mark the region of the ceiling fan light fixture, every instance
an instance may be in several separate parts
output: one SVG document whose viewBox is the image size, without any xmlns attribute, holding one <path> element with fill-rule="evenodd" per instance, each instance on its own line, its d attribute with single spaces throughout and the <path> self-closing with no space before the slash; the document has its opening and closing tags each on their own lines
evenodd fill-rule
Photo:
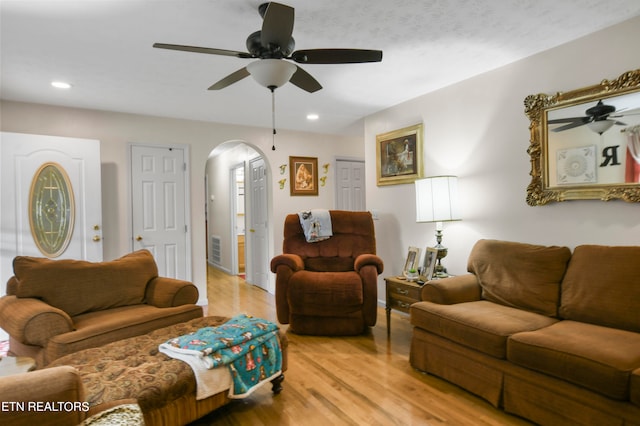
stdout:
<svg viewBox="0 0 640 426">
<path fill-rule="evenodd" d="M 248 71 L 259 84 L 270 89 L 280 87 L 289 81 L 297 69 L 296 65 L 281 59 L 261 59 L 251 63 L 246 67 Z"/>
<path fill-rule="evenodd" d="M 591 122 L 590 122 L 586 125 L 594 132 L 601 134 L 605 132 L 612 127 L 615 123 L 614 121 L 605 119 L 606 120 L 595 120 Z"/>
</svg>

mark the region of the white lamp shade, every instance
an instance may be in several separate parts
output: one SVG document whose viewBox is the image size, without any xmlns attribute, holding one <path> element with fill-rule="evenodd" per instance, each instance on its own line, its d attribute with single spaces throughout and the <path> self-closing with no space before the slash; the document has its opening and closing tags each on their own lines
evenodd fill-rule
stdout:
<svg viewBox="0 0 640 426">
<path fill-rule="evenodd" d="M 246 66 L 247 70 L 260 85 L 269 88 L 277 88 L 287 83 L 290 79 L 297 69 L 296 65 L 285 60 L 279 59 L 262 59 L 253 62 Z"/>
<path fill-rule="evenodd" d="M 453 176 L 436 176 L 415 181 L 416 199 L 416 222 L 439 222 L 461 220 L 459 209 L 459 204 L 457 182 L 457 177 Z"/>
</svg>

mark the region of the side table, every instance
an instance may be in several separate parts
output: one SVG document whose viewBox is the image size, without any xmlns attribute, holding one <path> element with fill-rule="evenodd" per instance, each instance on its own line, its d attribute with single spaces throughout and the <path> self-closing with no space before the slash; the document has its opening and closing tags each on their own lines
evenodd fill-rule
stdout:
<svg viewBox="0 0 640 426">
<path fill-rule="evenodd" d="M 421 300 L 421 293 L 422 285 L 405 279 L 394 276 L 384 278 L 386 287 L 386 307 L 387 335 L 390 336 L 390 314 L 392 309 L 407 313 L 409 312 L 409 308 L 412 304 Z"/>
<path fill-rule="evenodd" d="M 4 357 L 0 357 L 0 376 L 8 376 L 16 374 L 24 373 L 35 369 L 35 359 L 28 357 L 19 357 L 8 356 Z"/>
</svg>

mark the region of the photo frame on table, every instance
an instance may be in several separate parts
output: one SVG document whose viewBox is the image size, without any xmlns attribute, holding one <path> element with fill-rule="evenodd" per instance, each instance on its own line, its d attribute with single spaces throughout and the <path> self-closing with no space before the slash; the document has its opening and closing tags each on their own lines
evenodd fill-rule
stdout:
<svg viewBox="0 0 640 426">
<path fill-rule="evenodd" d="M 417 270 L 419 262 L 420 256 L 420 250 L 418 247 L 414 247 L 410 246 L 408 252 L 403 269 L 403 275 L 405 275 L 408 271 L 412 269 Z"/>
<path fill-rule="evenodd" d="M 318 195 L 318 157 L 296 157 L 290 156 L 289 159 L 290 181 L 290 195 L 293 196 L 307 195 L 316 196 Z"/>
<path fill-rule="evenodd" d="M 378 186 L 410 183 L 418 179 L 423 177 L 423 124 L 419 124 L 382 134 L 376 136 L 376 160 L 377 182 Z"/>
<path fill-rule="evenodd" d="M 425 251 L 425 255 L 423 261 L 421 277 L 424 281 L 428 281 L 432 279 L 437 261 L 438 248 L 427 247 Z"/>
</svg>

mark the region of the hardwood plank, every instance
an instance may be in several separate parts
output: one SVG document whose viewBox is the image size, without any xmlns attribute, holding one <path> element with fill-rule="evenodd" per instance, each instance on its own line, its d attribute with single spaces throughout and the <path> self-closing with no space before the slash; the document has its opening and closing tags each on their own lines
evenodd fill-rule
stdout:
<svg viewBox="0 0 640 426">
<path fill-rule="evenodd" d="M 364 335 L 351 337 L 302 336 L 287 332 L 289 343 L 289 364 L 281 394 L 273 396 L 269 385 L 257 390 L 247 399 L 233 402 L 194 422 L 191 426 L 218 425 L 379 425 L 531 425 L 526 421 L 498 410 L 483 400 L 445 381 L 413 369 L 409 363 L 409 352 L 412 329 L 407 315 L 391 312 L 391 339 L 387 338 L 384 308 L 379 307 L 377 325 Z M 275 303 L 274 296 L 236 276 L 231 276 L 209 266 L 208 271 L 208 314 L 230 316 L 246 313 L 276 322 Z M 286 332 L 288 325 L 281 325 L 282 332 Z"/>
</svg>

